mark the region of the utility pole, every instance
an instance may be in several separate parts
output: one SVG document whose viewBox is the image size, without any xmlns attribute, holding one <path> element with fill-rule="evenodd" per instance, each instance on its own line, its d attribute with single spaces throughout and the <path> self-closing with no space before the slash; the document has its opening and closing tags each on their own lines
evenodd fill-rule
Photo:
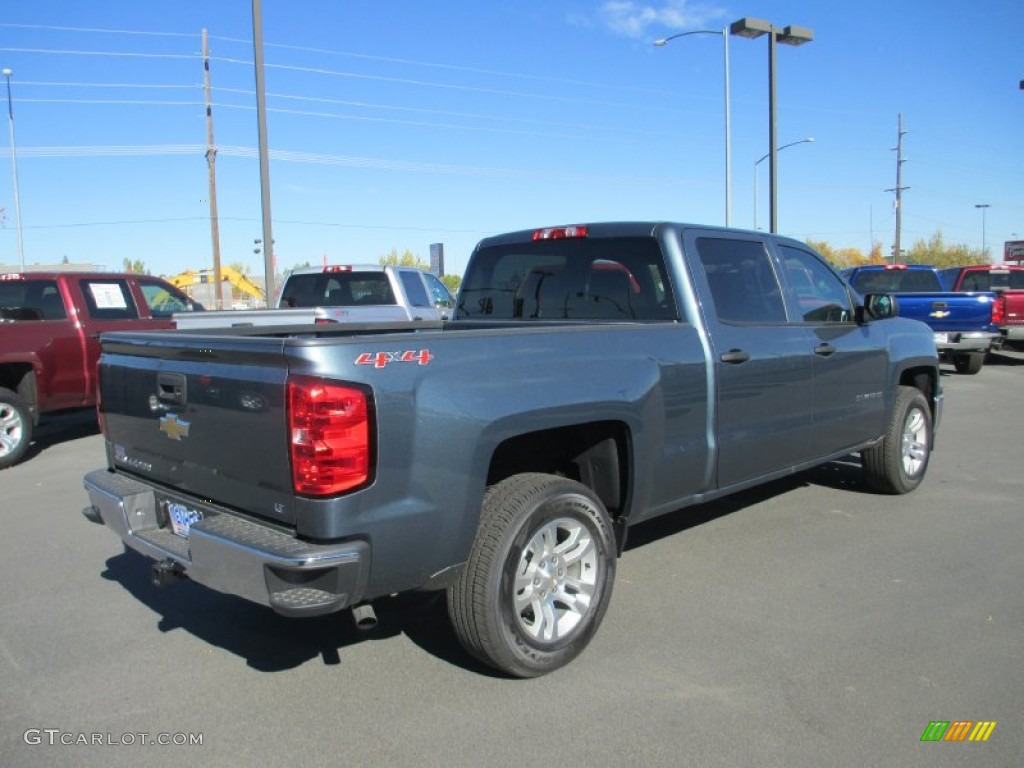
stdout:
<svg viewBox="0 0 1024 768">
<path fill-rule="evenodd" d="M 206 115 L 207 148 L 206 157 L 208 165 L 209 202 L 216 303 L 217 309 L 223 309 L 223 293 L 219 236 L 219 224 L 217 204 L 215 166 L 216 152 L 213 124 L 210 73 L 210 64 L 207 29 L 203 28 L 202 33 L 202 46 L 204 65 L 204 80 Z"/>
<path fill-rule="evenodd" d="M 891 149 L 897 153 L 896 176 L 896 184 L 895 188 L 884 190 L 895 193 L 894 205 L 896 214 L 895 235 L 892 257 L 892 262 L 896 263 L 901 260 L 901 216 L 902 212 L 901 193 L 910 187 L 902 186 L 902 177 L 901 173 L 902 165 L 905 161 L 902 154 L 902 140 L 906 132 L 903 126 L 902 113 L 898 113 L 898 137 L 897 146 Z"/>
</svg>

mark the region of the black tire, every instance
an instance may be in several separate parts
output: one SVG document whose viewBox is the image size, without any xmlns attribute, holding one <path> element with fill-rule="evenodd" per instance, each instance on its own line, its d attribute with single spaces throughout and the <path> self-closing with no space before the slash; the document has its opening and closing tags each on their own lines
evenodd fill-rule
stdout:
<svg viewBox="0 0 1024 768">
<path fill-rule="evenodd" d="M 985 359 L 985 353 L 968 353 L 970 354 L 959 355 L 954 357 L 953 361 L 956 371 L 961 374 L 973 375 L 979 373 L 983 366 Z"/>
<path fill-rule="evenodd" d="M 0 470 L 12 466 L 22 459 L 32 440 L 34 422 L 30 408 L 23 398 L 11 390 L 0 387 Z"/>
<path fill-rule="evenodd" d="M 862 452 L 862 462 L 865 481 L 870 488 L 883 493 L 896 494 L 908 493 L 920 485 L 928 466 L 932 444 L 932 414 L 927 399 L 921 391 L 914 387 L 900 386 L 882 443 Z"/>
<path fill-rule="evenodd" d="M 616 551 L 611 520 L 602 503 L 590 489 L 577 482 L 556 476 L 532 473 L 512 476 L 488 489 L 484 498 L 479 529 L 463 575 L 447 592 L 448 610 L 455 632 L 467 651 L 485 663 L 512 676 L 527 678 L 542 675 L 566 665 L 583 651 L 598 629 L 610 601 L 616 567 Z"/>
</svg>

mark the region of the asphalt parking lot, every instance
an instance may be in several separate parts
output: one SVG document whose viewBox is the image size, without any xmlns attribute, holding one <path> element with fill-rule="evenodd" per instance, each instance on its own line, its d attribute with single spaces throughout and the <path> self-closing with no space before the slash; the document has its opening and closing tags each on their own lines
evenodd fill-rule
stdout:
<svg viewBox="0 0 1024 768">
<path fill-rule="evenodd" d="M 88 413 L 63 418 L 43 429 L 27 461 L 0 474 L 0 607 L 0 764 L 7 766 L 266 765 L 500 766 L 539 763 L 602 766 L 1024 766 L 1024 473 L 1020 465 L 1024 428 L 1024 360 L 1008 356 L 972 377 L 945 371 L 946 409 L 928 476 L 919 491 L 904 497 L 875 496 L 859 488 L 855 463 L 839 462 L 757 490 L 635 528 L 620 567 L 610 610 L 594 642 L 576 663 L 543 679 L 521 681 L 498 678 L 463 654 L 447 625 L 442 602 L 427 595 L 402 596 L 378 605 L 379 629 L 360 634 L 345 614 L 298 622 L 189 583 L 158 589 L 150 585 L 147 560 L 125 551 L 112 533 L 83 519 L 82 475 L 103 464 L 102 442 Z M 921 742 L 931 721 L 996 721 L 986 742 Z"/>
</svg>

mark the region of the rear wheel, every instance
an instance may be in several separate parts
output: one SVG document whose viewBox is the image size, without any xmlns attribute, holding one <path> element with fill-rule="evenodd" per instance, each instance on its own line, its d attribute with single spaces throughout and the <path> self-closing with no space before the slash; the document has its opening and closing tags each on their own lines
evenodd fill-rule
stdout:
<svg viewBox="0 0 1024 768">
<path fill-rule="evenodd" d="M 928 402 L 923 393 L 915 387 L 901 386 L 898 393 L 883 440 L 880 444 L 862 452 L 862 464 L 866 483 L 875 490 L 886 493 L 901 494 L 914 490 L 922 481 L 928 466 L 932 441 L 932 417 Z"/>
<path fill-rule="evenodd" d="M 33 432 L 33 420 L 29 407 L 23 398 L 9 389 L 0 388 L 0 469 L 9 467 L 21 460 L 31 441 Z"/>
<path fill-rule="evenodd" d="M 482 661 L 515 677 L 535 677 L 562 667 L 576 657 L 592 639 L 606 611 L 612 591 L 616 562 L 611 520 L 602 503 L 590 489 L 577 482 L 555 476 L 531 473 L 513 476 L 488 489 L 483 504 L 479 531 L 466 567 L 458 582 L 448 590 L 449 614 L 458 637 L 467 650 Z"/>
<path fill-rule="evenodd" d="M 985 353 L 970 353 L 954 357 L 953 361 L 955 368 L 958 373 L 972 375 L 979 373 L 983 366 L 985 358 Z"/>
</svg>

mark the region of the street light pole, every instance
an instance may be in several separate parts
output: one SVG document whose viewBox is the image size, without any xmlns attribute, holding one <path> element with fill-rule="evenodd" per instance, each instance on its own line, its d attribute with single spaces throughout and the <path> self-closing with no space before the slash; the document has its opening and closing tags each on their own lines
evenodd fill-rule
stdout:
<svg viewBox="0 0 1024 768">
<path fill-rule="evenodd" d="M 763 156 L 755 162 L 754 167 L 754 230 L 758 229 L 758 165 L 770 156 L 770 153 Z M 803 139 L 783 145 L 777 148 L 777 152 L 793 146 L 805 143 L 810 143 L 814 142 L 814 137 L 808 137 Z"/>
<path fill-rule="evenodd" d="M 22 273 L 25 268 L 23 244 L 19 186 L 17 170 L 15 137 L 13 111 L 10 80 L 13 72 L 10 68 L 5 68 L 1 71 L 6 80 L 9 120 L 10 143 L 15 207 L 17 247 L 19 260 L 19 268 Z"/>
<path fill-rule="evenodd" d="M 987 257 L 986 234 L 986 213 L 988 208 L 991 207 L 990 204 L 976 204 L 974 207 L 981 210 L 982 214 L 982 254 Z"/>
<path fill-rule="evenodd" d="M 731 181 L 731 130 L 729 40 L 729 32 L 727 27 L 720 31 L 710 30 L 699 30 L 680 33 L 654 41 L 654 46 L 664 47 L 670 41 L 682 37 L 698 34 L 710 34 L 719 35 L 723 38 L 724 48 L 724 103 L 725 125 L 725 225 L 730 227 L 731 219 L 732 198 Z"/>
<path fill-rule="evenodd" d="M 264 73 L 261 0 L 252 0 L 252 13 L 257 112 L 259 165 L 260 169 L 263 242 L 267 245 L 264 252 L 264 267 L 266 306 L 270 307 L 276 289 L 275 282 L 275 267 L 274 258 L 269 170 L 269 154 L 267 130 Z"/>
<path fill-rule="evenodd" d="M 776 60 L 775 51 L 776 43 L 797 46 L 813 40 L 813 31 L 808 28 L 792 25 L 781 28 L 763 20 L 751 18 L 743 18 L 730 25 L 731 34 L 753 39 L 768 33 L 769 39 L 769 146 L 770 166 L 770 232 L 775 233 L 777 229 L 777 188 L 776 97 Z"/>
</svg>

